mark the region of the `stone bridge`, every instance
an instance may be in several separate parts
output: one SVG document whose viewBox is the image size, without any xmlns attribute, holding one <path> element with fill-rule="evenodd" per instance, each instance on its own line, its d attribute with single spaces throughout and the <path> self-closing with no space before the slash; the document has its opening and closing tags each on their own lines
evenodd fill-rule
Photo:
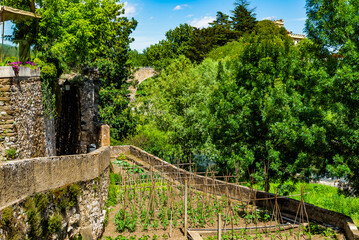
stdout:
<svg viewBox="0 0 359 240">
<path fill-rule="evenodd" d="M 154 76 L 156 72 L 155 71 L 153 67 L 144 67 L 140 68 L 136 71 L 135 71 L 133 75 L 135 77 L 132 79 L 128 80 L 128 82 L 134 81 L 137 82 L 136 86 L 131 85 L 129 88 L 130 92 L 130 100 L 131 102 L 135 100 L 135 97 L 138 86 L 145 80 L 149 78 Z"/>
</svg>

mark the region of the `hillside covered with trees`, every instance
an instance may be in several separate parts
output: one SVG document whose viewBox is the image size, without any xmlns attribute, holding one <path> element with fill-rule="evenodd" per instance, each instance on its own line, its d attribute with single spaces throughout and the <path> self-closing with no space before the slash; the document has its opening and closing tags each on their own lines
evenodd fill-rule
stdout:
<svg viewBox="0 0 359 240">
<path fill-rule="evenodd" d="M 253 9 L 248 9 L 248 1 L 236 1 L 230 17 L 218 11 L 217 18 L 208 28 L 197 29 L 185 23 L 166 33 L 166 39 L 146 49 L 143 54 L 131 52 L 130 59 L 138 65 L 154 66 L 160 71 L 157 76 L 142 83 L 134 107 L 136 111 L 135 116 L 139 121 L 135 133 L 123 141 L 142 148 L 171 162 L 215 163 L 221 174 L 240 172 L 240 179 L 244 181 L 251 179 L 261 182 L 268 191 L 272 182 L 305 181 L 326 176 L 346 179 L 345 192 L 349 195 L 359 195 L 358 160 L 359 141 L 358 90 L 358 78 L 359 42 L 356 34 L 358 30 L 357 1 L 317 1 L 307 0 L 307 15 L 306 30 L 308 38 L 296 46 L 284 28 L 279 28 L 270 20 L 256 21 Z M 283 193 L 292 186 L 282 184 L 279 190 Z"/>
</svg>

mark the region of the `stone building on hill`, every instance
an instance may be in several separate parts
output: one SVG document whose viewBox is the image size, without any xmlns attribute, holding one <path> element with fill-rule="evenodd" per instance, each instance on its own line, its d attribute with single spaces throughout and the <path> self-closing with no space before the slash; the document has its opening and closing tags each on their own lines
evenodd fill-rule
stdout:
<svg viewBox="0 0 359 240">
<path fill-rule="evenodd" d="M 295 44 L 295 45 L 299 43 L 299 42 L 305 38 L 305 35 L 301 34 L 296 34 L 292 32 L 289 32 L 288 30 L 288 35 L 292 38 Z M 282 19 L 278 19 L 280 20 L 274 20 L 274 23 L 279 27 L 284 27 L 284 20 Z"/>
</svg>

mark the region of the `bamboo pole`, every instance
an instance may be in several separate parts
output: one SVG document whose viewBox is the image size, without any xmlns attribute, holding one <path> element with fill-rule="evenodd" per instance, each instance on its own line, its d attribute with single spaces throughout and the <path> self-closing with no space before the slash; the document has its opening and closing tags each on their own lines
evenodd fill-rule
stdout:
<svg viewBox="0 0 359 240">
<path fill-rule="evenodd" d="M 185 213 L 184 225 L 185 239 L 187 239 L 187 227 L 188 229 L 187 214 L 188 214 L 187 211 L 187 193 L 188 195 L 187 191 L 188 193 L 187 184 L 187 179 L 185 179 L 185 195 L 184 199 L 185 197 L 184 201 Z"/>
<path fill-rule="evenodd" d="M 3 51 L 4 39 L 4 28 L 5 24 L 4 15 L 1 16 L 2 20 L 2 26 L 3 24 L 2 29 L 2 39 L 1 54 L 1 62 L 3 61 L 4 49 Z"/>
<path fill-rule="evenodd" d="M 222 230 L 222 226 L 221 228 L 222 222 L 221 217 L 221 213 L 218 213 L 218 240 L 221 240 Z"/>
</svg>

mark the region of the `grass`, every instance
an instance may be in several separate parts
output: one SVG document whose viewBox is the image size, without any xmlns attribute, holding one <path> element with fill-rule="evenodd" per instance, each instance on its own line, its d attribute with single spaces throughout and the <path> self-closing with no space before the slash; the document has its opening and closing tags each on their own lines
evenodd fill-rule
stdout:
<svg viewBox="0 0 359 240">
<path fill-rule="evenodd" d="M 347 197 L 338 193 L 338 189 L 335 187 L 312 183 L 298 183 L 294 185 L 294 190 L 289 193 L 291 195 L 295 195 L 300 194 L 301 186 L 305 186 L 305 190 L 304 201 L 311 204 L 324 208 L 345 214 L 353 219 L 355 225 L 359 228 L 359 198 Z M 278 187 L 280 183 L 272 183 L 270 186 L 270 192 L 274 193 Z M 301 196 L 296 196 L 291 198 L 295 199 L 300 200 Z M 292 183 L 290 182 L 284 183 L 289 185 Z"/>
</svg>

